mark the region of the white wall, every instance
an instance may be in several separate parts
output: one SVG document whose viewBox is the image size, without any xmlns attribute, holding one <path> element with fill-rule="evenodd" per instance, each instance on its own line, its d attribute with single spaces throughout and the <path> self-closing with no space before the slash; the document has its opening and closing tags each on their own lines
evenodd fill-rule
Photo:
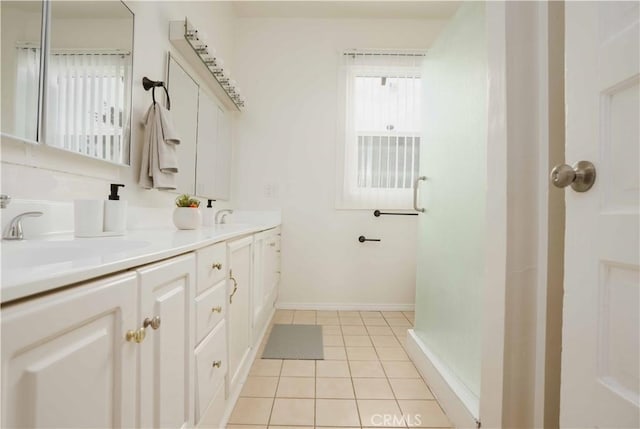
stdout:
<svg viewBox="0 0 640 429">
<path fill-rule="evenodd" d="M 337 115 L 337 72 L 342 50 L 350 48 L 427 48 L 445 24 L 441 21 L 405 20 L 372 20 L 244 18 L 237 21 L 234 52 L 239 81 L 248 101 L 247 108 L 238 118 L 236 126 L 234 196 L 238 207 L 263 209 L 282 208 L 282 276 L 280 306 L 307 306 L 371 304 L 375 306 L 413 304 L 415 288 L 416 217 L 374 217 L 371 211 L 339 211 L 335 209 Z M 357 238 L 361 235 L 382 239 L 381 243 L 359 244 Z"/>
<path fill-rule="evenodd" d="M 177 58 L 181 57 L 172 47 L 168 38 L 168 25 L 170 20 L 180 20 L 187 16 L 197 28 L 204 30 L 225 62 L 232 65 L 233 53 L 232 31 L 234 16 L 229 2 L 192 2 L 184 1 L 162 2 L 129 1 L 125 2 L 135 14 L 131 167 L 116 166 L 53 148 L 26 144 L 2 137 L 1 192 L 18 199 L 69 201 L 79 198 L 99 198 L 108 196 L 110 182 L 124 183 L 126 187 L 121 193 L 132 205 L 150 207 L 171 207 L 176 194 L 164 192 L 143 190 L 137 186 L 143 133 L 142 120 L 151 101 L 150 93 L 144 91 L 140 82 L 143 76 L 159 80 L 166 80 L 167 54 L 170 50 Z"/>
</svg>

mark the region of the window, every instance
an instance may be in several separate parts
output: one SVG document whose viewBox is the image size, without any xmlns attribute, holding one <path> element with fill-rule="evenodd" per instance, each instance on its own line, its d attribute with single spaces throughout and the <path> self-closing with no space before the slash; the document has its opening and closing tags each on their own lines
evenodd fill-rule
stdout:
<svg viewBox="0 0 640 429">
<path fill-rule="evenodd" d="M 405 209 L 411 207 L 413 182 L 418 175 L 421 142 L 420 129 L 420 106 L 421 90 L 420 67 L 424 55 L 420 53 L 358 53 L 344 53 L 344 65 L 341 72 L 344 98 L 344 124 L 341 128 L 340 142 L 344 144 L 340 151 L 344 154 L 342 167 L 339 172 L 337 204 L 339 208 L 386 209 Z"/>
</svg>

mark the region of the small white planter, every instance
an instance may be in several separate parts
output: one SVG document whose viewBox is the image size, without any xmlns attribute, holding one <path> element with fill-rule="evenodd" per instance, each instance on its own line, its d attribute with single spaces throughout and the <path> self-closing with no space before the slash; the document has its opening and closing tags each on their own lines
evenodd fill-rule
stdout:
<svg viewBox="0 0 640 429">
<path fill-rule="evenodd" d="M 178 229 L 185 230 L 191 230 L 198 229 L 202 222 L 200 210 L 198 208 L 186 207 L 175 207 L 173 214 L 173 221 L 175 225 Z"/>
</svg>

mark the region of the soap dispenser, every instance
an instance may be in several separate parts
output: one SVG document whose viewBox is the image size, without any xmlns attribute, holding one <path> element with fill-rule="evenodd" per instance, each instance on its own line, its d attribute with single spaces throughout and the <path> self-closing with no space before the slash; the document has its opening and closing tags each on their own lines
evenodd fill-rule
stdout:
<svg viewBox="0 0 640 429">
<path fill-rule="evenodd" d="M 104 204 L 104 232 L 120 233 L 124 233 L 126 229 L 127 217 L 127 202 L 120 200 L 120 196 L 118 194 L 119 188 L 126 186 L 123 184 L 110 184 L 110 194 Z"/>
<path fill-rule="evenodd" d="M 208 202 L 206 208 L 203 209 L 202 220 L 203 218 L 203 226 L 206 227 L 211 227 L 215 226 L 215 211 L 212 205 L 212 201 L 216 201 L 208 198 Z"/>
</svg>

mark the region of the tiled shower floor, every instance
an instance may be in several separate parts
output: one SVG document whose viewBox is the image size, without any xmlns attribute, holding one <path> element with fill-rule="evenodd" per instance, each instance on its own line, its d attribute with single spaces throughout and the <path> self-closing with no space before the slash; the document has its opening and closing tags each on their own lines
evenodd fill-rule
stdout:
<svg viewBox="0 0 640 429">
<path fill-rule="evenodd" d="M 351 428 L 376 427 L 415 427 L 448 428 L 451 424 L 404 350 L 406 330 L 413 325 L 413 312 L 306 311 L 278 310 L 272 323 L 318 324 L 323 326 L 323 334 L 325 361 L 281 360 L 260 359 L 268 334 L 262 344 L 229 422 L 228 429 L 256 429 L 294 427 Z"/>
</svg>

